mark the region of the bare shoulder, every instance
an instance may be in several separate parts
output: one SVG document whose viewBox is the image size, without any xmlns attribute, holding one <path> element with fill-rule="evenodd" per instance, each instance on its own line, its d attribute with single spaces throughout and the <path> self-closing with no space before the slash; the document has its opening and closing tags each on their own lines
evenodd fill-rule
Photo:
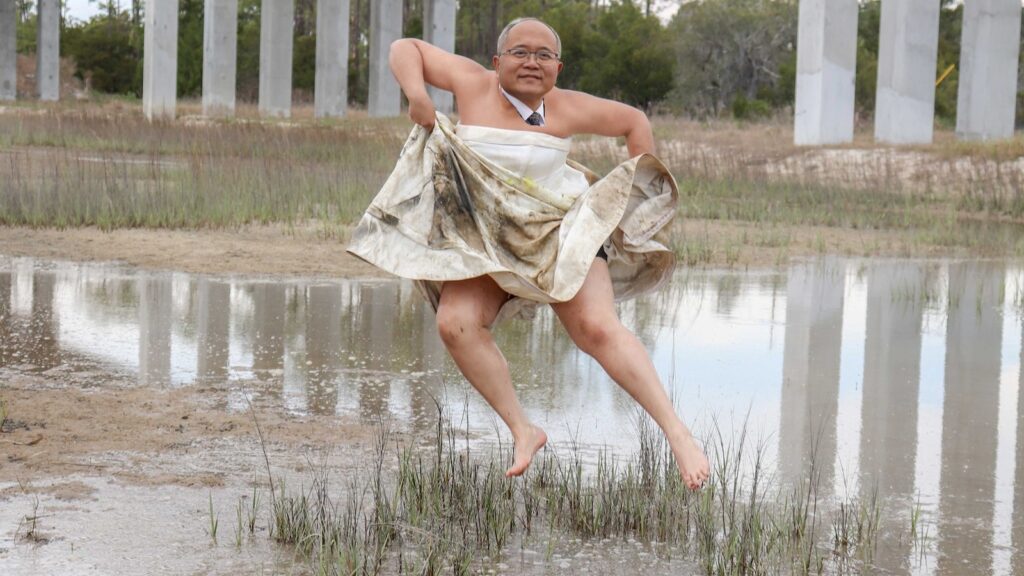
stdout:
<svg viewBox="0 0 1024 576">
<path fill-rule="evenodd" d="M 568 132 L 575 134 L 594 134 L 606 136 L 624 136 L 638 126 L 649 123 L 646 116 L 641 110 L 620 102 L 599 97 L 579 91 L 556 88 L 547 98 L 551 105 L 551 112 L 566 120 Z"/>
</svg>

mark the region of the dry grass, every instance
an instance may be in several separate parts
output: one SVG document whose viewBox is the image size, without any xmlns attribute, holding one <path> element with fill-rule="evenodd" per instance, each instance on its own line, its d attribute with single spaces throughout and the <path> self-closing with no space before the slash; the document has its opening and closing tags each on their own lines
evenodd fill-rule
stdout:
<svg viewBox="0 0 1024 576">
<path fill-rule="evenodd" d="M 198 102 L 182 102 L 176 122 L 145 122 L 137 102 L 112 97 L 90 104 L 15 104 L 0 115 L 0 224 L 38 227 L 163 228 L 233 228 L 252 223 L 320 223 L 327 237 L 344 236 L 388 175 L 410 126 L 407 119 L 370 119 L 358 111 L 342 120 L 314 121 L 310 106 L 297 106 L 290 120 L 260 120 L 254 106 L 241 106 L 235 119 L 203 119 Z M 822 252 L 856 254 L 1019 256 L 1024 252 L 1024 176 L 1024 138 L 991 143 L 961 143 L 942 131 L 932 147 L 890 147 L 875 145 L 863 128 L 852 145 L 816 148 L 793 147 L 789 122 L 784 118 L 753 124 L 726 122 L 701 123 L 671 118 L 654 118 L 660 155 L 681 183 L 680 217 L 672 245 L 688 265 L 731 265 L 779 263 L 794 255 Z M 626 156 L 624 147 L 610 139 L 579 137 L 573 156 L 600 172 L 611 168 Z"/>
</svg>

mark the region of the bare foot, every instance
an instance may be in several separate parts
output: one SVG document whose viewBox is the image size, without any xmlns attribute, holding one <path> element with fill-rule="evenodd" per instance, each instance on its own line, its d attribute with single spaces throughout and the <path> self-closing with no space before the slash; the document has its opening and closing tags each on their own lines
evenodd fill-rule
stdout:
<svg viewBox="0 0 1024 576">
<path fill-rule="evenodd" d="M 514 461 L 512 467 L 505 472 L 506 477 L 520 476 L 524 473 L 530 464 L 534 455 L 546 444 L 547 440 L 546 433 L 540 428 L 534 425 L 530 425 L 529 433 L 523 437 L 514 437 Z"/>
<path fill-rule="evenodd" d="M 669 439 L 678 468 L 685 484 L 692 490 L 700 488 L 708 478 L 710 474 L 709 461 L 702 450 L 691 435 L 687 434 L 673 439 Z"/>
</svg>

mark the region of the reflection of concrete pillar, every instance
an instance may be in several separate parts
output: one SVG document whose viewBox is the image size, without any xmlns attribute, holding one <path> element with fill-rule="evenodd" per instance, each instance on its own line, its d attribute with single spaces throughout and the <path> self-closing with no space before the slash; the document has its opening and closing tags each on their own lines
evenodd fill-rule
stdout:
<svg viewBox="0 0 1024 576">
<path fill-rule="evenodd" d="M 178 12 L 178 0 L 147 0 L 145 10 L 144 55 L 143 74 L 143 110 L 146 117 L 150 119 L 165 117 L 171 118 L 175 117 L 176 100 Z"/>
<path fill-rule="evenodd" d="M 869 272 L 862 408 L 860 460 L 860 484 L 862 495 L 867 497 L 876 487 L 881 498 L 894 502 L 896 509 L 906 509 L 913 503 L 918 419 L 918 401 L 925 278 L 924 269 L 918 263 L 875 264 Z M 875 557 L 877 565 L 902 573 L 910 571 L 910 543 L 901 537 L 905 528 L 904 518 L 896 514 L 883 515 L 880 528 L 884 536 L 879 539 Z"/>
<path fill-rule="evenodd" d="M 1016 444 L 1014 490 L 1014 511 L 1012 525 L 1012 543 L 1013 551 L 1011 559 L 1012 574 L 1024 574 L 1024 335 L 1022 333 L 1018 380 L 1018 401 L 1016 417 Z"/>
<path fill-rule="evenodd" d="M 306 325 L 306 360 L 308 408 L 312 413 L 330 415 L 335 413 L 338 400 L 337 380 L 340 367 L 341 341 L 341 288 L 337 285 L 314 285 L 307 288 Z"/>
<path fill-rule="evenodd" d="M 17 68 L 16 37 L 16 30 L 17 14 L 14 2 L 0 2 L 0 101 L 16 99 Z"/>
<path fill-rule="evenodd" d="M 200 381 L 212 383 L 223 383 L 227 381 L 229 366 L 229 356 L 230 284 L 205 278 L 200 278 L 197 282 L 197 306 L 198 312 L 196 322 L 197 338 L 197 377 Z"/>
<path fill-rule="evenodd" d="M 210 116 L 217 115 L 233 116 L 235 110 L 236 88 L 237 31 L 237 0 L 205 0 L 204 15 L 203 82 L 203 113 Z"/>
<path fill-rule="evenodd" d="M 390 69 L 388 61 L 391 43 L 401 37 L 402 29 L 402 0 L 377 0 L 371 3 L 371 20 L 369 64 L 369 91 L 368 112 L 370 116 L 396 116 L 400 114 L 401 100 L 400 88 Z"/>
<path fill-rule="evenodd" d="M 318 0 L 317 9 L 315 96 L 315 117 L 344 117 L 347 107 L 348 54 L 349 46 L 349 0 Z"/>
<path fill-rule="evenodd" d="M 361 336 L 365 347 L 362 356 L 365 360 L 367 368 L 383 372 L 395 370 L 394 360 L 392 356 L 398 315 L 397 300 L 398 283 L 390 282 L 364 287 L 361 292 L 360 305 L 360 321 L 357 334 Z M 388 413 L 388 403 L 390 396 L 390 385 L 374 385 L 364 380 L 359 383 L 358 398 L 360 413 L 363 418 L 378 418 Z"/>
<path fill-rule="evenodd" d="M 848 142 L 853 139 L 853 132 L 858 5 L 857 0 L 800 0 L 799 9 L 796 96 L 794 112 L 794 140 L 797 145 L 811 145 Z"/>
<path fill-rule="evenodd" d="M 939 510 L 938 574 L 961 573 L 964 566 L 989 566 L 992 558 L 993 517 L 994 507 L 999 387 L 1001 359 L 1003 268 L 996 263 L 971 263 L 949 265 L 949 309 L 947 319 L 944 404 L 943 410 Z"/>
<path fill-rule="evenodd" d="M 261 115 L 270 116 L 289 117 L 291 109 L 294 11 L 294 0 L 262 0 L 261 17 L 259 86 L 259 111 Z"/>
<path fill-rule="evenodd" d="M 37 51 L 36 76 L 37 90 L 40 100 L 53 101 L 59 100 L 60 88 L 59 60 L 60 56 L 60 0 L 37 0 Z"/>
<path fill-rule="evenodd" d="M 1012 138 L 1014 130 L 1020 45 L 1021 5 L 1020 0 L 972 0 L 964 2 L 961 44 L 956 133 L 962 139 Z"/>
<path fill-rule="evenodd" d="M 875 139 L 891 143 L 930 143 L 933 137 L 935 83 L 940 3 L 933 0 L 883 0 L 879 34 L 879 49 L 875 117 Z"/>
<path fill-rule="evenodd" d="M 138 280 L 139 298 L 139 375 L 140 385 L 159 385 L 168 384 L 170 380 L 172 299 L 172 285 L 170 277 L 159 275 L 144 275 Z"/>
<path fill-rule="evenodd" d="M 456 0 L 424 0 L 424 11 L 423 24 L 425 41 L 449 52 L 455 53 Z M 453 96 L 451 92 L 428 86 L 428 92 L 437 110 L 449 115 L 453 109 Z"/>
<path fill-rule="evenodd" d="M 13 318 L 11 312 L 11 291 L 12 281 L 10 272 L 0 271 L 0 366 L 5 366 L 9 364 L 14 360 L 14 356 L 16 343 L 14 335 L 16 332 L 13 326 Z"/>
<path fill-rule="evenodd" d="M 252 286 L 252 294 L 254 310 L 253 327 L 253 367 L 254 371 L 269 370 L 279 370 L 283 368 L 284 358 L 285 287 L 280 283 L 259 283 Z"/>
<path fill-rule="evenodd" d="M 794 265 L 790 270 L 787 283 L 786 322 L 779 443 L 779 463 L 781 476 L 787 483 L 808 480 L 813 458 L 814 470 L 820 475 L 821 489 L 831 488 L 837 444 L 836 418 L 838 403 L 843 306 L 844 302 L 844 272 L 842 267 L 827 263 Z"/>
<path fill-rule="evenodd" d="M 32 314 L 30 326 L 29 362 L 41 368 L 48 369 L 60 365 L 59 350 L 57 337 L 58 329 L 58 321 L 54 314 L 53 307 L 55 291 L 56 277 L 53 272 L 43 271 L 37 271 L 33 282 L 32 305 Z"/>
</svg>

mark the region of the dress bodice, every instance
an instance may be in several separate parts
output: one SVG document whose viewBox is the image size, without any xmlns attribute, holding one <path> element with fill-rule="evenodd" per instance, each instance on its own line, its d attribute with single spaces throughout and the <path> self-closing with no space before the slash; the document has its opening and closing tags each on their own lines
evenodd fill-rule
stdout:
<svg viewBox="0 0 1024 576">
<path fill-rule="evenodd" d="M 518 130 L 459 124 L 456 128 L 455 134 L 471 148 L 492 162 L 550 191 L 559 193 L 570 202 L 589 187 L 584 174 L 566 165 L 566 160 L 571 147 L 571 138 L 564 138 L 527 130 Z"/>
</svg>

